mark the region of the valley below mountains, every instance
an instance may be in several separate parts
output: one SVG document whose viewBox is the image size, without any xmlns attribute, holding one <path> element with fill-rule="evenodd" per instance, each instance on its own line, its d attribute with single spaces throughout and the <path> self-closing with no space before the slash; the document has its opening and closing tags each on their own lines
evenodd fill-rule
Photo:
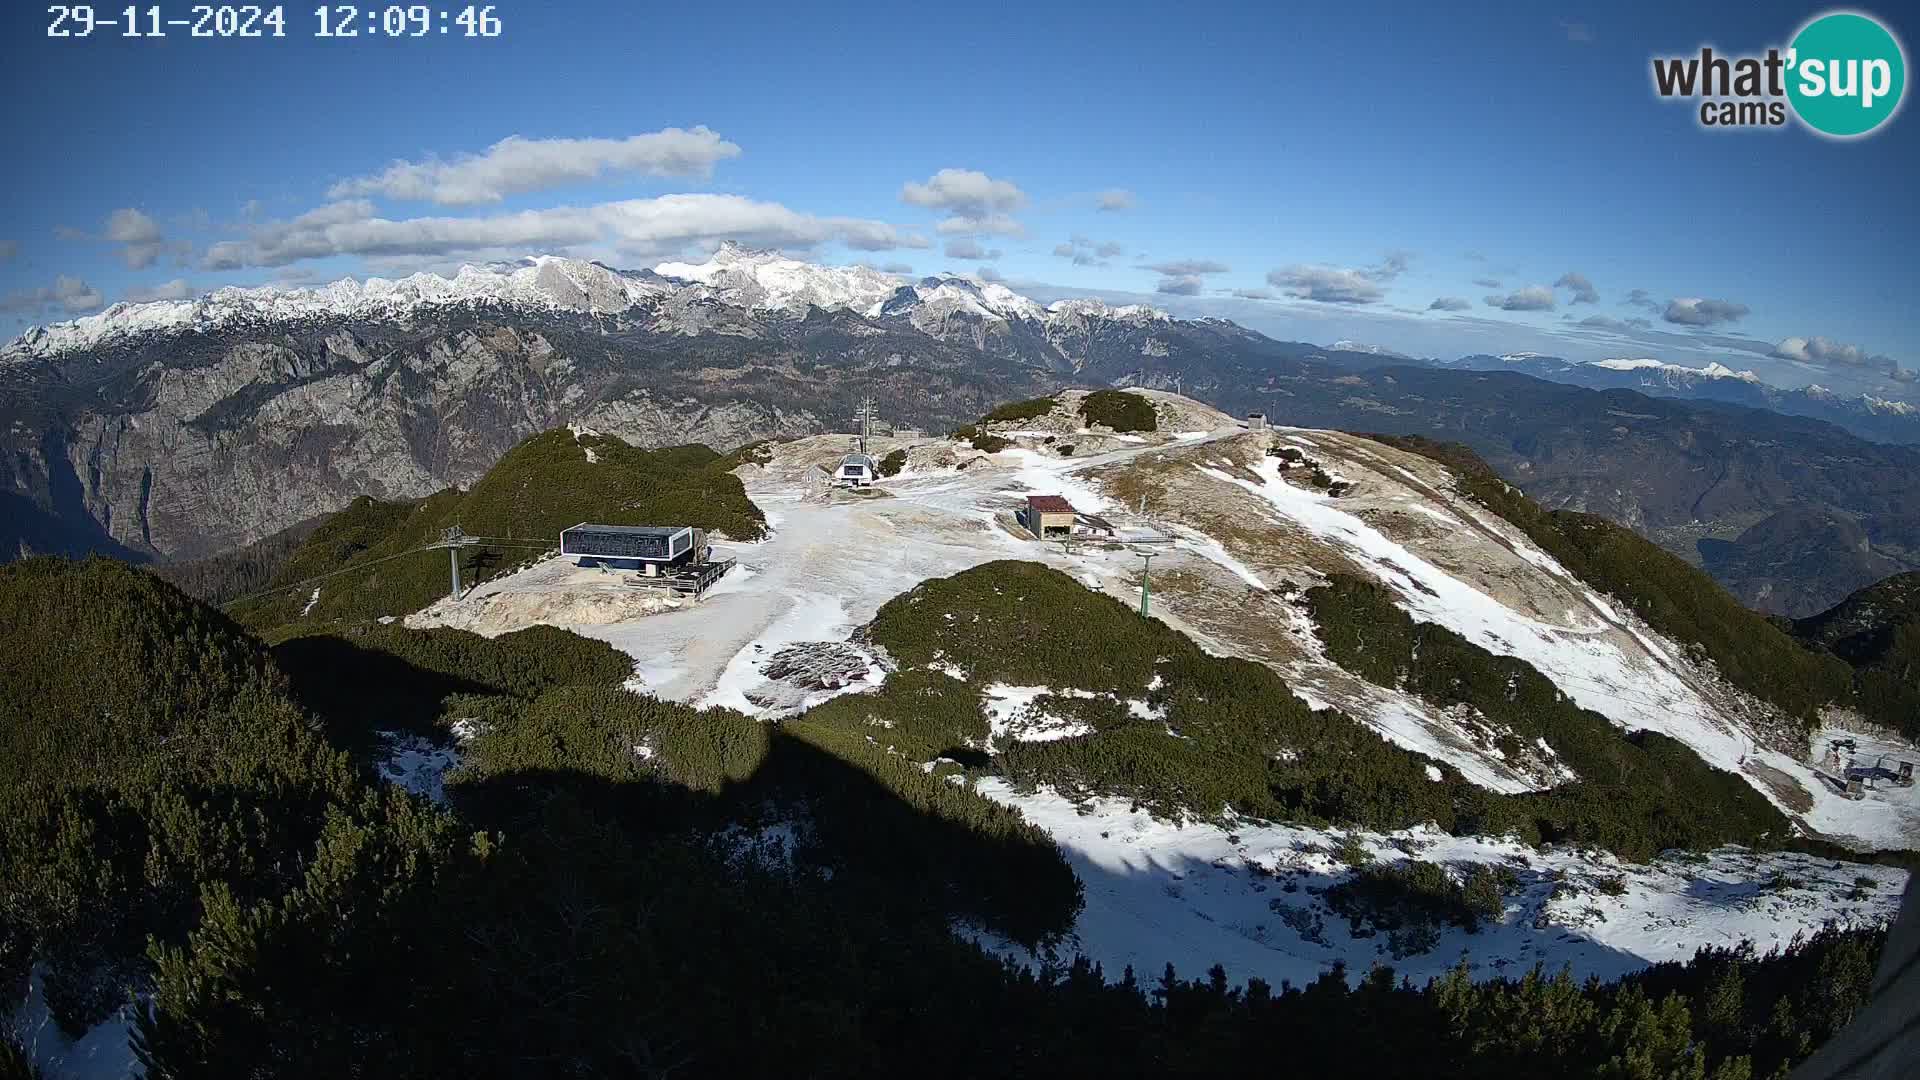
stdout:
<svg viewBox="0 0 1920 1080">
<path fill-rule="evenodd" d="M 1920 448 L 1873 443 L 1823 421 L 1721 403 L 1570 386 L 1520 374 L 1413 365 L 1375 354 L 1273 340 L 1222 319 L 1179 320 L 1148 308 L 1069 299 L 1044 307 L 1000 285 L 951 276 L 907 280 L 865 269 L 820 266 L 727 247 L 707 261 L 632 272 L 546 257 L 512 269 L 334 284 L 315 290 L 227 289 L 197 300 L 114 306 L 99 315 L 33 331 L 0 350 L 0 437 L 7 465 L 0 552 L 102 551 L 141 561 L 179 560 L 226 550 L 338 509 L 358 495 L 405 500 L 474 483 L 491 463 L 530 434 L 573 423 L 648 447 L 701 443 L 724 451 L 756 440 L 846 430 L 859 397 L 876 397 L 888 424 L 945 432 L 997 403 L 1077 385 L 1175 389 L 1236 415 L 1262 410 L 1276 422 L 1463 442 L 1543 505 L 1594 512 L 1627 524 L 1711 573 L 1750 606 L 1792 616 L 1810 615 L 1887 574 L 1920 567 Z"/>
</svg>

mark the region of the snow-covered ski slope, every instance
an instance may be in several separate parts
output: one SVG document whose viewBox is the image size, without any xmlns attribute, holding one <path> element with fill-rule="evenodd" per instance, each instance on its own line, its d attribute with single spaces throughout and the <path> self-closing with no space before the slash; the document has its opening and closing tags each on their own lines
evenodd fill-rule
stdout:
<svg viewBox="0 0 1920 1080">
<path fill-rule="evenodd" d="M 1538 789 L 1572 778 L 1544 745 L 1524 760 L 1506 760 L 1472 710 L 1439 711 L 1414 696 L 1365 683 L 1328 661 L 1294 596 L 1332 570 L 1367 574 L 1390 586 L 1415 617 L 1442 624 L 1495 652 L 1527 658 L 1573 699 L 1627 727 L 1663 730 L 1747 779 L 1811 828 L 1867 848 L 1916 845 L 1915 792 L 1885 789 L 1855 803 L 1831 794 L 1796 755 L 1758 745 L 1751 722 L 1761 712 L 1608 599 L 1595 595 L 1503 522 L 1447 493 L 1447 474 L 1435 463 L 1348 435 L 1288 430 L 1260 436 L 1213 412 L 1205 433 L 1192 424 L 1093 456 L 1062 460 L 1037 437 L 993 456 L 937 440 L 876 444 L 877 451 L 910 446 L 909 467 L 870 496 L 810 496 L 806 471 L 843 453 L 845 440 L 826 436 L 776 446 L 772 461 L 740 472 L 772 528 L 765 541 L 715 544 L 740 567 L 699 603 L 611 621 L 566 622 L 542 597 L 542 587 L 573 568 L 545 562 L 412 617 L 410 625 L 471 625 L 491 633 L 545 620 L 609 641 L 636 659 L 635 689 L 688 703 L 726 705 L 772 719 L 885 680 L 888 662 L 876 655 L 867 682 L 826 690 L 790 687 L 764 674 L 768 659 L 794 643 L 845 642 L 889 600 L 922 581 L 1002 558 L 1043 562 L 1120 601 L 1138 602 L 1140 558 L 1127 548 L 1035 542 L 1009 526 L 1026 494 L 1058 494 L 1112 522 L 1124 537 L 1157 535 L 1153 614 L 1217 654 L 1244 656 L 1274 666 L 1303 700 L 1345 713 L 1495 791 Z M 1089 887 L 1073 944 L 1109 968 L 1227 964 L 1234 977 L 1308 978 L 1337 960 L 1360 966 L 1383 958 L 1384 937 L 1355 936 L 1310 893 L 1338 876 L 1309 849 L 1337 842 L 1331 832 L 1252 822 L 1232 828 L 1158 821 L 1118 804 L 1078 808 L 1046 790 L 1025 794 L 991 781 L 982 787 L 1052 833 Z M 1833 920 L 1874 919 L 1893 913 L 1903 872 L 1733 851 L 1639 868 L 1571 852 L 1529 852 L 1507 842 L 1417 832 L 1365 840 L 1384 854 L 1408 846 L 1428 861 L 1512 863 L 1521 885 L 1503 922 L 1474 934 L 1450 930 L 1434 949 L 1392 962 L 1413 974 L 1449 967 L 1465 948 L 1486 975 L 1541 961 L 1605 976 L 1747 937 L 1765 947 Z M 982 711 L 1006 738 L 1065 737 L 1050 718 L 1019 711 L 1022 700 L 1079 688 L 990 687 L 982 691 Z M 1265 464 L 1268 442 L 1295 447 L 1351 488 L 1332 497 Z M 1596 887 L 1614 877 L 1627 887 L 1617 896 Z M 1554 876 L 1574 882 L 1551 901 Z"/>
</svg>

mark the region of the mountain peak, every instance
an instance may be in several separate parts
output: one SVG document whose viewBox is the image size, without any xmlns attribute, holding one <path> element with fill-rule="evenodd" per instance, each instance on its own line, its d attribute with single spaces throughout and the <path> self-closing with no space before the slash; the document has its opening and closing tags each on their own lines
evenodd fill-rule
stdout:
<svg viewBox="0 0 1920 1080">
<path fill-rule="evenodd" d="M 1115 306 L 1095 297 L 1079 297 L 1056 301 L 1045 308 L 1049 313 L 1090 317 L 1105 317 L 1133 321 L 1169 321 L 1172 317 L 1167 313 L 1145 304 L 1135 304 Z"/>
</svg>

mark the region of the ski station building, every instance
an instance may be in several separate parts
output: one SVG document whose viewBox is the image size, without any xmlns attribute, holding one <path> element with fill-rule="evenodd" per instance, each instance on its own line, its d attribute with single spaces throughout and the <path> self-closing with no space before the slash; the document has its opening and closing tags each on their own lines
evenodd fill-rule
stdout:
<svg viewBox="0 0 1920 1080">
<path fill-rule="evenodd" d="M 877 465 L 871 456 L 863 452 L 853 452 L 843 457 L 833 476 L 833 482 L 840 487 L 861 488 L 871 486 L 878 477 Z"/>
</svg>

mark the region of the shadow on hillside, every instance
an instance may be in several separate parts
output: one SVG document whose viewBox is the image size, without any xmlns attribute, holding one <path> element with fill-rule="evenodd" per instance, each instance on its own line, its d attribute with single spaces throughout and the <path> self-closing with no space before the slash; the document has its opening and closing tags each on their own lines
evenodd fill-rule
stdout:
<svg viewBox="0 0 1920 1080">
<path fill-rule="evenodd" d="M 1220 963 L 1235 982 L 1254 976 L 1303 984 L 1338 962 L 1356 976 L 1378 962 L 1423 980 L 1451 968 L 1465 951 L 1482 976 L 1523 974 L 1535 961 L 1610 978 L 1650 962 L 1593 939 L 1578 927 L 1531 925 L 1554 883 L 1543 871 L 1519 868 L 1506 921 L 1470 932 L 1442 921 L 1430 945 L 1420 933 L 1394 937 L 1392 915 L 1354 935 L 1345 918 L 1316 903 L 1344 872 L 1275 874 L 1240 856 L 1265 854 L 1234 841 L 1215 856 L 1196 857 L 1113 840 L 1151 819 L 1123 814 L 1097 834 L 1066 824 L 1056 844 L 1000 815 L 995 804 L 953 798 L 946 779 L 880 765 L 883 776 L 774 725 L 765 729 L 766 748 L 744 766 L 728 767 L 697 737 L 654 749 L 707 775 L 738 775 L 698 791 L 626 757 L 639 737 L 611 717 L 590 736 L 602 746 L 580 745 L 581 729 L 527 731 L 538 762 L 492 762 L 493 774 L 447 784 L 449 800 L 473 825 L 544 850 L 587 842 L 572 831 L 607 832 L 636 848 L 713 840 L 729 851 L 759 847 L 833 896 L 828 915 L 838 933 L 870 921 L 920 928 L 963 924 L 1020 946 L 995 951 L 1033 961 L 1045 954 L 1030 947 L 1052 941 L 1061 960 L 1071 960 L 1077 942 L 1115 978 L 1130 964 L 1143 979 L 1160 973 L 1169 961 L 1187 978 Z M 366 750 L 373 730 L 406 727 L 446 739 L 435 723 L 447 694 L 499 692 L 469 680 L 422 670 L 392 655 L 336 637 L 291 640 L 275 650 L 298 695 L 326 718 L 338 741 Z M 715 716 L 699 725 L 757 727 L 740 716 Z M 498 723 L 536 724 L 524 710 Z M 588 763 L 582 768 L 551 767 L 571 759 Z"/>
<path fill-rule="evenodd" d="M 447 787 L 454 805 L 478 826 L 513 835 L 558 799 L 582 808 L 638 842 L 674 837 L 721 837 L 743 849 L 760 841 L 794 870 L 819 878 L 836 898 L 852 902 L 847 917 L 944 921 L 963 918 L 1026 945 L 1058 938 L 1071 929 L 1079 893 L 1064 860 L 1040 834 L 917 806 L 867 770 L 775 728 L 764 757 L 750 776 L 707 793 L 656 778 L 619 782 L 585 772 L 547 769 L 517 770 Z"/>
<path fill-rule="evenodd" d="M 386 730 L 433 732 L 444 698 L 460 693 L 491 694 L 499 691 L 480 682 L 425 669 L 387 651 L 365 647 L 332 634 L 292 638 L 272 648 L 274 661 L 288 677 L 293 696 L 322 720 L 328 740 L 343 748 L 365 753 L 376 742 L 376 732 Z"/>
<path fill-rule="evenodd" d="M 52 511 L 44 508 L 30 498 L 15 492 L 0 492 L 0 551 L 9 559 L 24 551 L 35 554 L 80 557 L 90 554 L 104 555 L 137 565 L 153 562 L 153 553 L 131 548 L 110 536 L 86 511 L 79 499 L 79 483 L 68 468 L 65 477 L 55 477 Z"/>
<path fill-rule="evenodd" d="M 1477 978 L 1519 977 L 1539 962 L 1550 975 L 1570 963 L 1576 975 L 1611 979 L 1656 962 L 1602 942 L 1580 927 L 1532 922 L 1556 885 L 1554 876 L 1538 868 L 1516 868 L 1504 922 L 1484 922 L 1473 932 L 1437 916 L 1430 931 L 1419 928 L 1420 916 L 1386 905 L 1355 932 L 1347 917 L 1326 909 L 1321 896 L 1346 877 L 1345 871 L 1274 873 L 1243 859 L 1186 855 L 1142 847 L 1136 857 L 1114 858 L 1106 846 L 1096 853 L 1067 834 L 1057 846 L 1030 832 L 982 832 L 970 823 L 918 808 L 859 766 L 775 729 L 767 755 L 752 775 L 710 794 L 659 781 L 616 782 L 568 770 L 530 770 L 448 787 L 455 805 L 481 826 L 513 835 L 554 799 L 587 807 L 642 844 L 673 835 L 723 836 L 742 851 L 753 847 L 827 883 L 837 932 L 850 932 L 866 921 L 958 924 L 991 953 L 1032 965 L 1070 962 L 1082 952 L 1115 981 L 1129 965 L 1143 982 L 1158 977 L 1170 963 L 1183 978 L 1199 978 L 1217 963 L 1235 984 L 1253 977 L 1302 986 L 1341 964 L 1353 979 L 1382 964 L 1423 983 L 1466 959 Z M 1123 837 L 1127 820 L 1103 831 Z"/>
</svg>

